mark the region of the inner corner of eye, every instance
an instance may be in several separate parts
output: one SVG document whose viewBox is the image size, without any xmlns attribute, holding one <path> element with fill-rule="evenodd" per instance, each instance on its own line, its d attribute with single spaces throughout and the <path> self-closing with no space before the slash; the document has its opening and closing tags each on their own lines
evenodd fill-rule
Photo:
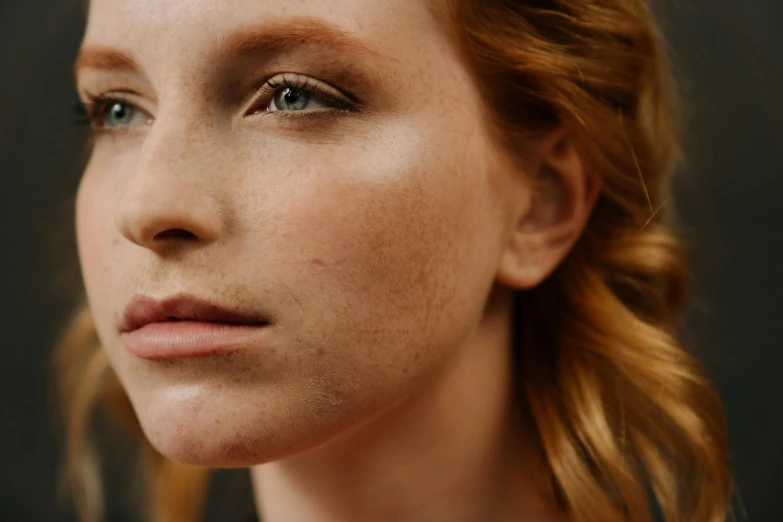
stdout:
<svg viewBox="0 0 783 522">
<path fill-rule="evenodd" d="M 271 101 L 257 106 L 251 107 L 245 112 L 245 116 L 250 116 L 258 114 L 265 113 L 270 111 L 270 106 L 272 102 Z"/>
</svg>

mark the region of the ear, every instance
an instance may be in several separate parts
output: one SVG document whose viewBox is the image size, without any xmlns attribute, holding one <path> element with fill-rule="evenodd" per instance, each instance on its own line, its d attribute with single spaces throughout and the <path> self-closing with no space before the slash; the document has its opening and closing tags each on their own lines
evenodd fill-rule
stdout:
<svg viewBox="0 0 783 522">
<path fill-rule="evenodd" d="M 600 180 L 586 172 L 585 164 L 573 140 L 563 128 L 557 128 L 536 143 L 523 162 L 524 172 L 514 173 L 521 176 L 533 176 L 532 183 L 518 183 L 513 185 L 511 220 L 506 247 L 502 253 L 498 269 L 497 280 L 513 288 L 528 289 L 537 286 L 550 275 L 566 256 L 584 230 L 600 190 Z"/>
</svg>

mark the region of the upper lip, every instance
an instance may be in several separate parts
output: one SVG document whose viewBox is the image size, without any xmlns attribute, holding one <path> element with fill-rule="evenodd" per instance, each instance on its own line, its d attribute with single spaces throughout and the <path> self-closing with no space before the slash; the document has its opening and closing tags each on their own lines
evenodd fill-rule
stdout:
<svg viewBox="0 0 783 522">
<path fill-rule="evenodd" d="M 247 312 L 234 308 L 219 305 L 198 297 L 188 294 L 181 294 L 163 299 L 157 299 L 143 295 L 136 295 L 129 303 L 125 309 L 120 329 L 122 333 L 133 331 L 150 323 L 174 320 L 189 320 L 211 322 L 247 324 L 268 324 L 269 320 L 261 315 Z"/>
</svg>

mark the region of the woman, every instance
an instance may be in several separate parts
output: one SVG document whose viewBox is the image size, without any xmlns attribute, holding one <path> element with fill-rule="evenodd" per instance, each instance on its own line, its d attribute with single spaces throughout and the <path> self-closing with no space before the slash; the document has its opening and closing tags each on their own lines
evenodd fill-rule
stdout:
<svg viewBox="0 0 783 522">
<path fill-rule="evenodd" d="M 646 2 L 639 0 L 335 0 L 202 2 L 93 0 L 74 76 L 92 130 L 91 153 L 76 198 L 76 230 L 86 301 L 62 339 L 59 355 L 67 404 L 69 468 L 83 520 L 95 520 L 100 511 L 100 482 L 91 463 L 86 425 L 98 404 L 136 428 L 150 454 L 151 521 L 197 520 L 208 467 L 249 467 L 261 521 L 648 521 L 657 508 L 667 521 L 724 521 L 730 492 L 721 405 L 676 333 L 688 292 L 685 250 L 671 228 L 668 179 L 679 153 L 676 102 L 661 40 Z"/>
</svg>

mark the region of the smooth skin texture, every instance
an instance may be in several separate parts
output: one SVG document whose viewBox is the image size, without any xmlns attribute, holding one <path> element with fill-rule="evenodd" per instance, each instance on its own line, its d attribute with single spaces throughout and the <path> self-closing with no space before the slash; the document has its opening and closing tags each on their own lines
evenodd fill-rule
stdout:
<svg viewBox="0 0 783 522">
<path fill-rule="evenodd" d="M 564 258 L 586 224 L 597 191 L 565 129 L 555 129 L 518 159 L 499 149 L 482 116 L 482 101 L 444 16 L 445 3 L 405 0 L 304 0 L 286 3 L 261 0 L 93 0 L 76 75 L 79 94 L 86 103 L 90 94 L 115 99 L 97 111 L 94 149 L 76 195 L 78 248 L 89 303 L 101 341 L 151 443 L 165 456 L 184 463 L 216 467 L 251 466 L 259 512 L 268 522 L 419 521 L 554 520 L 542 459 L 512 393 L 510 338 L 512 290 L 537 286 Z M 159 361 L 138 359 L 125 348 L 118 329 L 124 307 L 136 292 L 162 298 L 183 292 L 264 315 L 272 321 L 265 343 L 220 357 Z M 304 108 L 280 107 L 266 81 L 294 76 L 327 93 L 360 101 L 360 109 L 345 112 L 314 91 Z M 546 181 L 542 192 L 531 189 L 534 178 Z"/>
</svg>

